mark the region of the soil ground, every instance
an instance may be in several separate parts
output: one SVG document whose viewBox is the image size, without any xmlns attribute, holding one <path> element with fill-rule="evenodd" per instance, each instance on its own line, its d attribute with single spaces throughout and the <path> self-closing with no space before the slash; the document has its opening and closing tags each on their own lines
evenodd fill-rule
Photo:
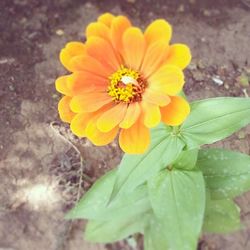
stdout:
<svg viewBox="0 0 250 250">
<path fill-rule="evenodd" d="M 87 244 L 82 237 L 83 222 L 70 223 L 64 220 L 64 214 L 92 183 L 108 169 L 115 167 L 123 155 L 115 143 L 98 149 L 85 140 L 79 140 L 70 133 L 66 125 L 60 122 L 57 113 L 57 103 L 60 97 L 54 88 L 55 78 L 65 72 L 58 59 L 59 51 L 68 40 L 84 40 L 84 29 L 88 23 L 95 20 L 99 14 L 107 11 L 117 14 L 126 14 L 135 24 L 144 27 L 155 18 L 165 18 L 173 25 L 174 31 L 173 42 L 187 43 L 192 50 L 193 58 L 192 63 L 185 72 L 187 81 L 186 86 L 186 93 L 191 100 L 219 96 L 250 96 L 250 90 L 248 81 L 250 73 L 250 0 L 244 0 L 174 0 L 141 0 L 113 1 L 34 0 L 0 0 L 0 7 L 0 191 L 0 250 L 95 250 L 99 249 L 126 250 L 133 249 L 126 241 L 107 246 Z M 206 250 L 246 250 L 250 249 L 250 192 L 236 200 L 242 209 L 242 218 L 245 228 L 239 232 L 228 235 L 205 235 L 200 239 L 199 249 Z M 250 154 L 250 129 L 249 127 L 217 145 Z M 78 149 L 82 154 L 85 162 L 81 166 Z"/>
</svg>

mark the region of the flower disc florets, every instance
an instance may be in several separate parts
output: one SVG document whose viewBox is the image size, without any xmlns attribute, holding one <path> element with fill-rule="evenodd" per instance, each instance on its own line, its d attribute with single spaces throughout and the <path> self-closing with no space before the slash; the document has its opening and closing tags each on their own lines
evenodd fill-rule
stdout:
<svg viewBox="0 0 250 250">
<path fill-rule="evenodd" d="M 107 91 L 114 101 L 118 103 L 121 102 L 128 103 L 138 102 L 142 100 L 142 95 L 147 85 L 146 81 L 143 78 L 137 71 L 121 66 L 121 68 L 119 69 L 109 77 L 110 81 L 110 84 Z"/>
</svg>

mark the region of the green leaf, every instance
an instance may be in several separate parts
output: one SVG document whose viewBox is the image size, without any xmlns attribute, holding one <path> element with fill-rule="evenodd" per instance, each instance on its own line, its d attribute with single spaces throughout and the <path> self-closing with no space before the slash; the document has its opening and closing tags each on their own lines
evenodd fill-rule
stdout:
<svg viewBox="0 0 250 250">
<path fill-rule="evenodd" d="M 214 98 L 193 102 L 191 105 L 191 112 L 185 122 L 181 125 L 180 131 L 182 138 L 186 141 L 188 148 L 194 148 L 198 145 L 206 144 L 210 144 L 225 138 L 229 136 L 238 130 L 250 123 L 250 98 L 221 97 L 222 98 Z"/>
<path fill-rule="evenodd" d="M 220 149 L 212 149 L 208 149 L 200 150 L 197 163 L 197 167 L 199 167 L 203 173 L 207 187 L 210 191 L 212 199 L 218 199 L 229 198 L 237 196 L 249 190 L 250 188 L 250 156 L 241 153 Z"/>
<path fill-rule="evenodd" d="M 199 149 L 198 148 L 194 148 L 196 149 L 186 150 L 182 151 L 180 155 L 177 159 L 173 164 L 173 167 L 178 169 L 189 170 L 193 169 L 196 165 L 198 154 Z"/>
<path fill-rule="evenodd" d="M 108 173 L 97 181 L 93 186 L 83 197 L 79 202 L 67 215 L 67 219 L 75 219 L 79 218 L 99 220 L 108 220 L 113 218 L 124 217 L 143 213 L 152 209 L 148 198 L 147 189 L 146 185 L 142 185 L 138 187 L 131 193 L 127 193 L 121 196 L 113 202 L 108 203 L 110 196 L 114 183 L 114 179 L 116 171 L 113 170 Z"/>
<path fill-rule="evenodd" d="M 150 212 L 140 213 L 139 217 L 137 213 L 129 216 L 119 217 L 114 217 L 113 219 L 105 221 L 97 221 L 93 220 L 88 222 L 85 233 L 85 239 L 88 241 L 103 243 L 115 242 L 131 235 L 139 232 L 143 233 L 145 227 L 148 223 L 150 216 Z"/>
<path fill-rule="evenodd" d="M 149 224 L 146 228 L 144 232 L 144 250 L 165 250 L 169 249 L 169 247 L 166 235 L 168 231 L 166 231 L 166 230 L 161 222 L 154 217 L 156 216 L 152 216 L 150 220 L 149 219 Z"/>
<path fill-rule="evenodd" d="M 229 199 L 217 200 L 212 200 L 208 197 L 206 205 L 205 215 L 203 227 L 203 231 L 213 233 L 227 233 L 235 231 L 240 229 L 241 228 L 240 217 L 240 209 L 233 201 Z"/>
<path fill-rule="evenodd" d="M 105 208 L 109 200 L 113 187 L 117 170 L 112 170 L 107 173 L 98 180 L 95 183 L 90 189 L 83 197 L 73 209 L 66 215 L 66 219 L 74 219 L 79 218 L 92 219 L 96 217 Z"/>
<path fill-rule="evenodd" d="M 130 192 L 134 190 L 137 186 L 143 183 L 162 169 L 173 162 L 177 158 L 181 152 L 184 146 L 184 142 L 176 135 L 172 128 L 162 124 L 156 128 L 152 130 L 151 135 L 151 144 L 150 148 L 146 153 L 139 155 L 131 155 L 125 154 L 118 168 L 117 176 L 114 188 L 111 199 L 114 199 L 118 193 L 125 191 L 126 192 Z"/>
<path fill-rule="evenodd" d="M 167 232 L 165 236 L 169 245 L 169 249 L 181 250 L 185 249 L 190 250 L 196 249 L 197 242 L 202 228 L 205 205 L 205 185 L 201 171 L 182 171 L 175 169 L 171 171 L 165 170 L 161 172 L 155 177 L 148 181 L 149 196 L 153 210 L 156 216 L 163 224 L 164 231 Z"/>
</svg>

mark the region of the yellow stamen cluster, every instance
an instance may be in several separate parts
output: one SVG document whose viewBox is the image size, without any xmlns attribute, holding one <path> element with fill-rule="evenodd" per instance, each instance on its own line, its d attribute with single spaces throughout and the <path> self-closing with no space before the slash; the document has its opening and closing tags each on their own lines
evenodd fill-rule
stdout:
<svg viewBox="0 0 250 250">
<path fill-rule="evenodd" d="M 114 101 L 127 103 L 132 102 L 134 98 L 137 93 L 138 87 L 133 82 L 125 84 L 122 80 L 123 77 L 127 77 L 136 80 L 139 78 L 139 73 L 131 69 L 121 66 L 121 68 L 114 73 L 109 77 L 110 81 L 110 84 L 107 91 Z"/>
</svg>

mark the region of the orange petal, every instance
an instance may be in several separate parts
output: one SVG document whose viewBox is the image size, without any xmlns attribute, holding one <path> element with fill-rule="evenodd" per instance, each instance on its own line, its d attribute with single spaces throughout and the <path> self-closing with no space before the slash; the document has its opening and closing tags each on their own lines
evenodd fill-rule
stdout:
<svg viewBox="0 0 250 250">
<path fill-rule="evenodd" d="M 168 125 L 175 126 L 177 126 L 181 124 L 186 118 L 190 112 L 190 107 L 188 102 L 184 99 L 178 96 L 173 96 L 172 95 L 170 104 L 162 108 L 161 109 L 162 121 Z"/>
<path fill-rule="evenodd" d="M 56 79 L 55 84 L 56 90 L 61 93 L 68 96 L 72 96 L 72 91 L 71 91 L 67 84 L 68 78 L 71 76 L 67 75 L 66 76 L 62 76 Z"/>
<path fill-rule="evenodd" d="M 149 46 L 146 52 L 141 68 L 144 77 L 148 77 L 158 69 L 163 61 L 166 57 L 169 49 L 169 47 L 168 43 L 163 40 L 161 40 Z"/>
<path fill-rule="evenodd" d="M 141 109 L 139 103 L 135 102 L 130 104 L 129 104 L 128 108 L 127 108 L 125 116 L 121 123 L 118 125 L 122 128 L 127 129 L 131 127 L 137 120 L 138 119 L 140 114 L 141 114 Z"/>
<path fill-rule="evenodd" d="M 145 31 L 144 35 L 148 45 L 163 39 L 164 41 L 165 39 L 166 43 L 169 43 L 170 40 L 172 35 L 172 28 L 170 24 L 163 19 L 160 19 L 156 20 L 149 25 Z"/>
<path fill-rule="evenodd" d="M 138 120 L 133 126 L 127 129 L 122 129 L 120 133 L 119 139 L 119 143 L 122 150 L 127 153 L 130 154 L 140 154 L 144 153 L 147 149 L 149 145 L 150 141 L 150 133 L 148 128 L 147 128 L 142 124 Z"/>
<path fill-rule="evenodd" d="M 100 132 L 95 126 L 95 129 L 91 128 L 92 124 L 89 124 L 88 127 L 88 138 L 94 145 L 99 146 L 103 146 L 108 144 L 112 142 L 116 137 L 119 129 L 116 127 L 110 131 L 106 133 L 104 133 Z"/>
<path fill-rule="evenodd" d="M 107 83 L 108 84 L 107 80 L 103 78 L 88 72 L 84 72 L 80 71 L 82 72 L 75 72 L 68 77 L 67 84 L 68 87 L 73 94 L 74 95 L 81 95 L 88 92 L 94 91 L 97 87 L 102 86 L 104 91 L 107 87 Z"/>
<path fill-rule="evenodd" d="M 67 96 L 63 96 L 65 97 L 62 97 L 58 104 L 58 107 L 59 115 L 62 121 L 70 123 L 73 118 L 75 115 L 76 114 L 72 112 L 70 108 L 70 103 L 72 98 Z"/>
<path fill-rule="evenodd" d="M 93 112 L 99 109 L 105 105 L 112 102 L 112 100 L 110 96 L 106 93 L 95 93 L 90 92 L 92 93 L 87 93 L 84 95 L 75 96 L 73 97 L 71 103 L 70 101 L 70 106 L 71 110 L 77 113 L 88 112 Z"/>
<path fill-rule="evenodd" d="M 67 70 L 72 71 L 73 71 L 73 69 L 70 64 L 71 59 L 76 56 L 83 55 L 84 55 L 85 51 L 85 46 L 83 43 L 79 42 L 70 42 L 66 44 L 65 48 L 62 49 L 60 53 L 60 60 L 63 65 Z"/>
<path fill-rule="evenodd" d="M 152 74 L 148 80 L 150 88 L 161 92 L 168 95 L 175 95 L 181 91 L 185 81 L 184 80 L 184 75 L 181 69 L 176 66 L 172 65 L 164 65 L 157 71 L 153 74 Z"/>
<path fill-rule="evenodd" d="M 104 39 L 108 41 L 110 40 L 110 29 L 104 24 L 100 22 L 94 22 L 89 24 L 86 29 L 86 35 L 87 39 L 93 36 L 95 37 L 99 37 Z"/>
<path fill-rule="evenodd" d="M 120 64 L 115 54 L 113 49 L 109 43 L 103 39 L 98 37 L 90 37 L 87 41 L 86 46 L 86 50 L 88 54 L 100 62 L 107 67 L 114 71 L 116 71 L 120 66 Z"/>
<path fill-rule="evenodd" d="M 94 58 L 90 56 L 84 55 L 86 56 L 77 56 L 71 59 L 70 63 L 70 67 L 74 70 L 72 71 L 87 71 L 99 76 L 106 78 L 108 78 L 113 72 L 113 70 L 103 65 L 98 61 Z"/>
<path fill-rule="evenodd" d="M 124 32 L 122 40 L 123 42 L 123 55 L 126 66 L 136 70 L 139 69 L 140 65 L 141 65 L 145 50 L 145 42 L 143 34 L 140 29 L 134 27 L 130 27 Z"/>
<path fill-rule="evenodd" d="M 131 27 L 131 24 L 127 17 L 123 16 L 118 16 L 114 18 L 111 24 L 111 39 L 113 46 L 117 51 L 121 51 L 122 47 L 122 37 L 124 32 L 130 27 Z"/>
<path fill-rule="evenodd" d="M 147 101 L 148 103 L 155 104 L 159 106 L 165 106 L 170 102 L 170 98 L 166 95 L 158 91 L 154 90 L 150 89 L 152 88 L 147 88 L 143 94 L 143 100 Z"/>
<path fill-rule="evenodd" d="M 175 45 L 171 45 L 169 49 L 169 55 L 168 53 L 166 60 L 165 58 L 165 63 L 175 65 L 183 69 L 190 63 L 191 59 L 191 53 L 189 47 L 184 44 L 173 44 Z"/>
<path fill-rule="evenodd" d="M 108 144 L 112 142 L 115 138 L 117 134 L 119 129 L 118 126 L 117 126 L 110 131 L 106 133 L 104 133 L 98 130 L 97 125 L 97 121 L 100 116 L 101 113 L 100 113 L 90 120 L 85 130 L 87 138 L 94 144 L 98 146 L 100 146 Z"/>
<path fill-rule="evenodd" d="M 161 119 L 161 115 L 160 108 L 159 109 L 158 105 L 152 104 L 145 101 L 143 101 L 141 102 L 142 114 L 143 114 L 142 116 L 143 122 L 146 127 L 151 128 L 156 126 L 160 123 Z"/>
<path fill-rule="evenodd" d="M 102 14 L 102 15 L 98 17 L 98 22 L 102 23 L 109 27 L 110 27 L 113 20 L 115 18 L 114 15 L 113 15 L 110 13 L 106 13 Z"/>
<path fill-rule="evenodd" d="M 92 113 L 79 113 L 81 114 L 76 114 L 74 118 L 73 118 L 71 122 L 70 127 L 73 133 L 79 137 L 85 137 L 86 135 L 85 130 L 87 126 L 88 122 L 91 118 L 93 116 Z"/>
<path fill-rule="evenodd" d="M 97 121 L 97 128 L 102 132 L 108 132 L 118 125 L 123 119 L 125 115 L 127 109 L 127 105 L 123 103 L 121 103 L 116 105 L 102 114 Z"/>
</svg>

